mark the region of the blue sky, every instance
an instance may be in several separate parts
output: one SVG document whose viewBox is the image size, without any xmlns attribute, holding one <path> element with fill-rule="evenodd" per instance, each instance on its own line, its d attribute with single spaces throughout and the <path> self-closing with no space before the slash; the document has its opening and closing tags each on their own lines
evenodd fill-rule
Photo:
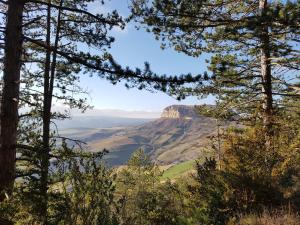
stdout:
<svg viewBox="0 0 300 225">
<path fill-rule="evenodd" d="M 175 52 L 173 49 L 161 50 L 159 42 L 155 40 L 152 34 L 148 33 L 142 29 L 138 30 L 134 28 L 133 24 L 129 24 L 123 31 L 115 30 L 111 33 L 116 39 L 110 51 L 116 60 L 123 66 L 129 66 L 133 68 L 138 67 L 142 68 L 145 61 L 149 62 L 153 71 L 160 74 L 180 74 L 190 72 L 196 74 L 202 73 L 207 68 L 204 62 L 205 56 L 198 58 L 194 58 Z M 179 102 L 173 98 L 163 93 L 158 92 L 154 93 L 132 89 L 128 90 L 122 84 L 114 86 L 104 80 L 98 79 L 96 76 L 92 78 L 83 77 L 81 81 L 81 86 L 86 88 L 90 91 L 91 103 L 95 108 L 104 109 L 140 110 L 155 111 L 160 111 L 167 106 L 174 104 L 199 104 L 204 102 L 208 103 L 212 103 L 212 99 L 200 100 L 195 97 L 190 97 L 183 101 Z M 98 3 L 93 5 L 93 11 L 109 11 L 116 8 L 122 16 L 128 15 L 127 0 L 111 0 L 103 7 Z"/>
</svg>

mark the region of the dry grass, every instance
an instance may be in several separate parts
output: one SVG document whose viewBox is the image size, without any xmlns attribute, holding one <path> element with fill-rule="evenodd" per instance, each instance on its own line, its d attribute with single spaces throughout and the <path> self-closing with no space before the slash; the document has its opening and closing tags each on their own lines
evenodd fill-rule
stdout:
<svg viewBox="0 0 300 225">
<path fill-rule="evenodd" d="M 249 215 L 242 216 L 239 220 L 238 225 L 300 225 L 300 218 L 299 214 L 294 213 L 278 212 L 268 213 L 270 212 L 265 212 L 260 215 L 251 214 Z"/>
</svg>

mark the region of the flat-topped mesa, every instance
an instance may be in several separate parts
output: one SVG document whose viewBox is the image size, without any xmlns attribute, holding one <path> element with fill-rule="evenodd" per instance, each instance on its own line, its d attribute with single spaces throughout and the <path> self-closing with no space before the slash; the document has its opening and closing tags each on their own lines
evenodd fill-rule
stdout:
<svg viewBox="0 0 300 225">
<path fill-rule="evenodd" d="M 171 105 L 173 106 L 166 107 L 163 111 L 161 115 L 161 118 L 167 118 L 176 119 L 180 118 L 187 119 L 191 119 L 199 116 L 196 114 L 195 108 L 194 106 L 180 105 Z"/>
</svg>

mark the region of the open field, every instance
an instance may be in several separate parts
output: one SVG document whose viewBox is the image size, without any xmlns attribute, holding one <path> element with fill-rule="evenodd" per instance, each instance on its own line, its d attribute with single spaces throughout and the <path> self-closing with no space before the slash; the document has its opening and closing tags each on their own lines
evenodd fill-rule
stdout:
<svg viewBox="0 0 300 225">
<path fill-rule="evenodd" d="M 187 161 L 180 163 L 174 165 L 165 170 L 162 177 L 162 180 L 170 179 L 171 180 L 178 178 L 183 175 L 187 173 L 191 172 L 194 170 L 195 160 L 189 160 L 191 161 Z"/>
</svg>

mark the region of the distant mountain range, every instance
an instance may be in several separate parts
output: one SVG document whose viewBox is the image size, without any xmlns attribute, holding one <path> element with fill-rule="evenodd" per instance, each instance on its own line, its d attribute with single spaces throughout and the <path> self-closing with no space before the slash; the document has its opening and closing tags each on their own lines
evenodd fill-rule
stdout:
<svg viewBox="0 0 300 225">
<path fill-rule="evenodd" d="M 175 105 L 166 108 L 159 119 L 148 121 L 144 121 L 139 120 L 134 122 L 144 122 L 138 125 L 131 123 L 131 126 L 116 126 L 112 128 L 96 128 L 83 131 L 77 129 L 77 136 L 75 130 L 72 135 L 88 143 L 88 147 L 90 151 L 99 151 L 105 148 L 110 152 L 107 156 L 107 163 L 112 166 L 124 164 L 135 150 L 142 147 L 154 160 L 161 164 L 173 164 L 184 161 L 195 159 L 203 154 L 202 149 L 210 142 L 208 137 L 216 133 L 216 124 L 215 119 L 199 115 L 195 111 L 194 106 Z"/>
</svg>

